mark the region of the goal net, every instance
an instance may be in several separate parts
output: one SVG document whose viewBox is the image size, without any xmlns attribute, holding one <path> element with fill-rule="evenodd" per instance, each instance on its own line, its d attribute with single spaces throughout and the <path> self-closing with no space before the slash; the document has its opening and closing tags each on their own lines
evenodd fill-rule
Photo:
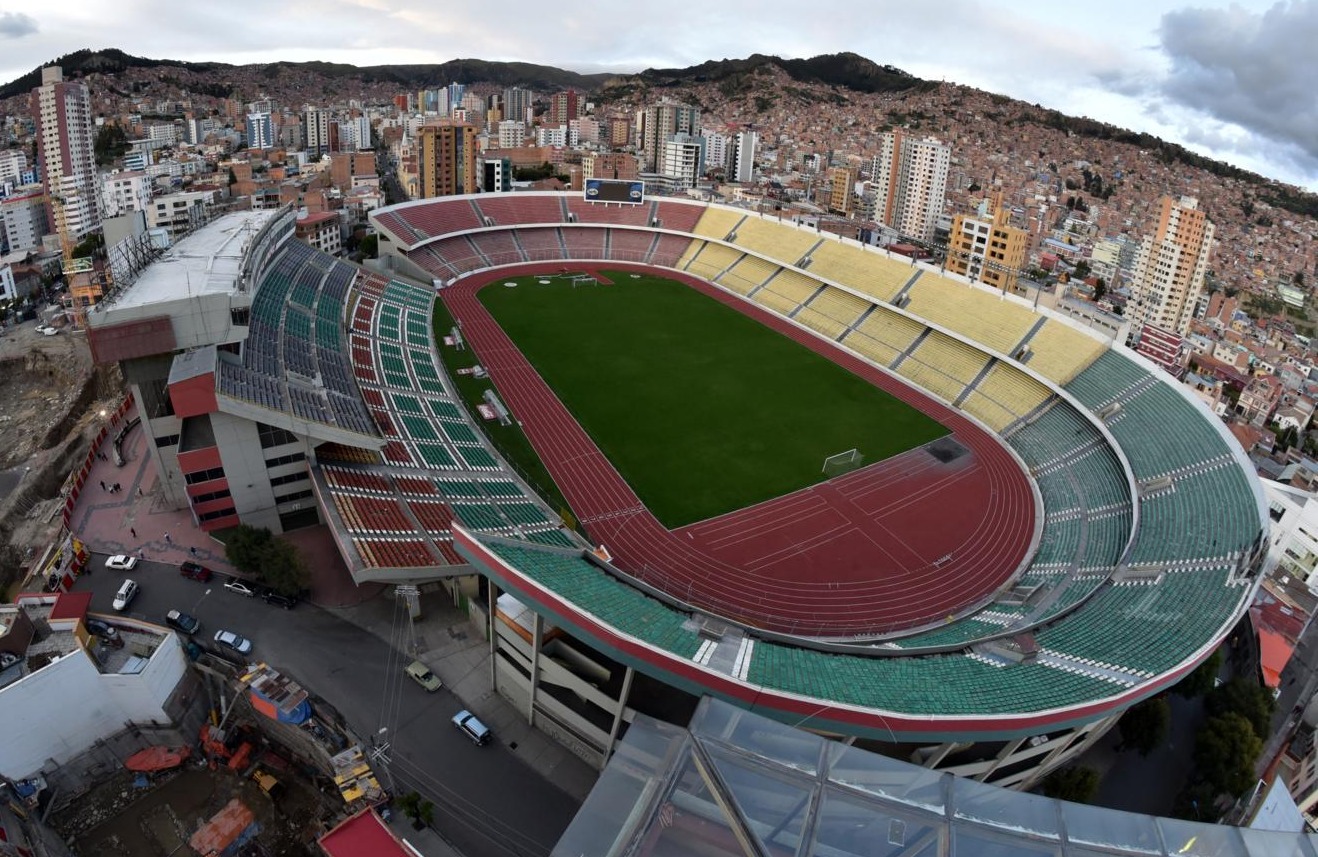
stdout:
<svg viewBox="0 0 1318 857">
<path fill-rule="evenodd" d="M 855 448 L 847 451 L 831 455 L 825 458 L 822 471 L 829 478 L 857 469 L 863 464 L 863 456 Z"/>
</svg>

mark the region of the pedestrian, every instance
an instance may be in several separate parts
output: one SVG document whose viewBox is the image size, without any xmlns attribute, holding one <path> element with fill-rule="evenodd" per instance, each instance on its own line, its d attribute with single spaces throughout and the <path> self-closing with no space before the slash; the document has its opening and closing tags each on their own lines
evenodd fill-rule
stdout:
<svg viewBox="0 0 1318 857">
<path fill-rule="evenodd" d="M 113 493 L 118 493 L 121 489 L 120 483 L 115 482 L 113 486 Z"/>
<path fill-rule="evenodd" d="M 197 553 L 197 550 L 195 546 L 190 546 L 189 549 L 190 555 L 194 556 L 195 557 Z"/>
<path fill-rule="evenodd" d="M 108 489 L 107 488 L 106 484 L 103 480 L 99 482 L 101 487 L 103 491 Z"/>
<path fill-rule="evenodd" d="M 163 536 L 164 541 L 168 544 L 172 543 L 170 535 L 168 532 L 165 532 Z"/>
<path fill-rule="evenodd" d="M 143 496 L 143 490 L 140 486 L 137 490 L 137 495 L 139 498 Z"/>
<path fill-rule="evenodd" d="M 136 528 L 130 527 L 130 534 L 132 538 L 136 539 L 137 535 L 135 529 Z"/>
</svg>

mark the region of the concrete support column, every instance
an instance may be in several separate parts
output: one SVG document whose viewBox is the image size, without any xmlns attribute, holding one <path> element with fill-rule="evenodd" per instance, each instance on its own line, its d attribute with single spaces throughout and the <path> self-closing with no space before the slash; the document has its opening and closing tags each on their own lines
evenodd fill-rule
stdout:
<svg viewBox="0 0 1318 857">
<path fill-rule="evenodd" d="M 531 726 L 535 727 L 535 714 L 537 694 L 540 674 L 540 655 L 543 630 L 543 619 L 540 613 L 536 612 L 533 619 L 532 634 L 532 651 L 530 667 L 530 691 L 528 696 L 527 719 Z"/>
<path fill-rule="evenodd" d="M 612 724 L 601 767 L 606 764 L 611 755 L 616 744 L 624 713 L 627 706 L 634 673 L 633 667 L 627 666 L 616 712 Z"/>
</svg>

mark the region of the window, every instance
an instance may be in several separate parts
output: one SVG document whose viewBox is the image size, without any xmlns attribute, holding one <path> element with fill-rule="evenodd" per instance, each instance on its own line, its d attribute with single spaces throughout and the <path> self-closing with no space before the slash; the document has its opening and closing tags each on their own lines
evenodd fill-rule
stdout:
<svg viewBox="0 0 1318 857">
<path fill-rule="evenodd" d="M 270 483 L 271 487 L 293 483 L 307 480 L 310 476 L 304 471 L 277 477 L 270 478 Z"/>
<path fill-rule="evenodd" d="M 191 501 L 194 505 L 214 500 L 226 498 L 231 496 L 231 492 L 227 489 L 191 497 Z"/>
<path fill-rule="evenodd" d="M 267 468 L 273 468 L 281 465 L 304 461 L 306 455 L 300 452 L 289 455 L 282 456 L 266 460 Z"/>
<path fill-rule="evenodd" d="M 225 517 L 236 515 L 235 509 L 231 507 L 198 515 L 198 522 L 205 522 Z"/>
<path fill-rule="evenodd" d="M 258 423 L 258 433 L 260 440 L 260 444 L 263 449 L 298 442 L 297 436 L 283 429 L 264 424 Z"/>
<path fill-rule="evenodd" d="M 308 498 L 313 496 L 313 491 L 308 489 L 291 493 L 286 495 L 275 495 L 276 503 L 285 503 Z"/>
<path fill-rule="evenodd" d="M 180 435 L 176 434 L 159 437 L 155 439 L 156 447 L 161 448 L 175 446 L 179 443 Z"/>
<path fill-rule="evenodd" d="M 231 323 L 236 326 L 250 326 L 250 307 L 235 307 L 230 309 Z"/>
<path fill-rule="evenodd" d="M 217 479 L 224 478 L 225 474 L 222 467 L 191 473 L 185 475 L 185 482 L 190 485 L 197 484 Z"/>
</svg>

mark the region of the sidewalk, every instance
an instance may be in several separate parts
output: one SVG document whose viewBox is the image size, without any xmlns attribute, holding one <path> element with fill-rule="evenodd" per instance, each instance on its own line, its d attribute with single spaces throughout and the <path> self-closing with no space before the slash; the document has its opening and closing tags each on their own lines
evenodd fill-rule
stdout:
<svg viewBox="0 0 1318 857">
<path fill-rule="evenodd" d="M 191 559 L 221 574 L 242 577 L 227 561 L 223 545 L 196 526 L 188 509 L 171 510 L 158 490 L 156 469 L 145 448 L 149 439 L 140 425 L 126 438 L 123 449 L 125 466 L 116 467 L 106 445 L 107 460 L 97 460 L 71 515 L 71 529 L 92 551 L 114 554 L 133 554 L 147 560 L 176 564 Z M 297 546 L 310 571 L 311 602 L 324 607 L 351 606 L 378 596 L 386 588 L 378 583 L 357 587 L 341 557 L 326 526 L 319 526 L 292 532 L 285 537 Z M 125 414 L 125 422 L 136 415 L 135 405 Z M 121 488 L 116 492 L 108 490 L 117 483 Z"/>
<path fill-rule="evenodd" d="M 539 774 L 579 801 L 584 801 L 598 778 L 598 771 L 549 737 L 530 726 L 523 713 L 496 692 L 491 682 L 489 646 L 475 626 L 441 592 L 421 596 L 422 615 L 413 623 L 415 656 L 429 667 L 453 693 L 491 728 L 499 740 Z M 388 642 L 393 634 L 394 603 L 391 597 L 381 597 L 350 608 L 336 609 L 331 612 Z"/>
</svg>

